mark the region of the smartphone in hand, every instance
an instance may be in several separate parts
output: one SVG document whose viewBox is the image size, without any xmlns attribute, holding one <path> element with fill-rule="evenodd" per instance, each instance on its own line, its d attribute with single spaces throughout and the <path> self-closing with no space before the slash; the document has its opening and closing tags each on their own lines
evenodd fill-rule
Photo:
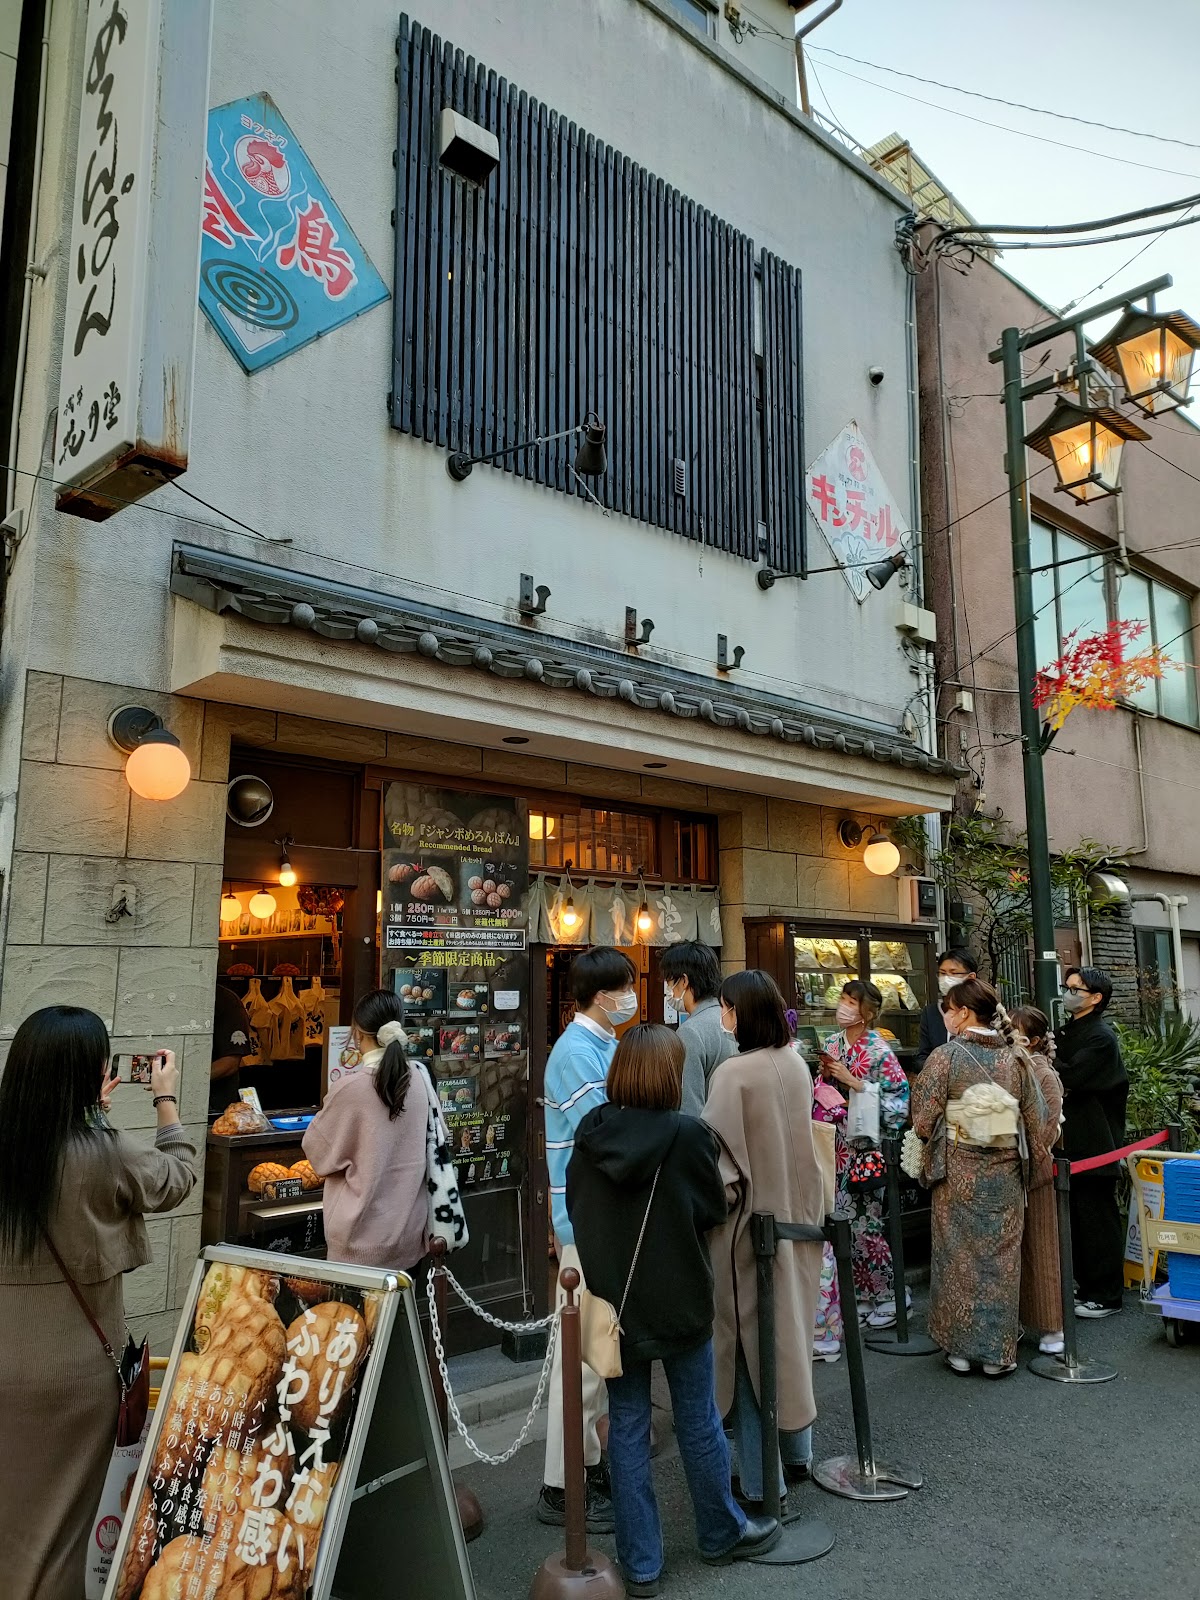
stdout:
<svg viewBox="0 0 1200 1600">
<path fill-rule="evenodd" d="M 148 1090 L 151 1086 L 151 1076 L 154 1063 L 161 1058 L 161 1051 L 150 1054 L 130 1054 L 120 1053 L 113 1056 L 111 1060 L 111 1075 L 117 1082 L 139 1084 Z"/>
</svg>

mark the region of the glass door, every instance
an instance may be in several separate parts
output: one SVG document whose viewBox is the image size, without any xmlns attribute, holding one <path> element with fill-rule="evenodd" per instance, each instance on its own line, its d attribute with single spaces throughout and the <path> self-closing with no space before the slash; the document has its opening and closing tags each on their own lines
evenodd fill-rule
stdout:
<svg viewBox="0 0 1200 1600">
<path fill-rule="evenodd" d="M 893 1048 L 901 1055 L 915 1051 L 918 1046 L 920 1011 L 930 998 L 927 940 L 869 939 L 867 943 L 867 973 L 883 995 L 883 1006 L 879 1022 L 880 1031 L 894 1038 Z"/>
</svg>

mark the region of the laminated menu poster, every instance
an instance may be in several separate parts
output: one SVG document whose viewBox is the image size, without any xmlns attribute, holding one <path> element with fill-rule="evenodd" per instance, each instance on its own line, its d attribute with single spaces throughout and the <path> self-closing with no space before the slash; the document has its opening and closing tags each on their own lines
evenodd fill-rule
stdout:
<svg viewBox="0 0 1200 1600">
<path fill-rule="evenodd" d="M 109 1579 L 108 1600 L 223 1600 L 297 1600 L 306 1595 L 321 1553 L 324 1525 L 337 1487 L 383 1296 L 322 1278 L 301 1279 L 214 1262 L 205 1271 L 184 1343 L 156 1409 L 162 1420 L 148 1443 L 149 1464 L 116 1579 Z"/>
</svg>

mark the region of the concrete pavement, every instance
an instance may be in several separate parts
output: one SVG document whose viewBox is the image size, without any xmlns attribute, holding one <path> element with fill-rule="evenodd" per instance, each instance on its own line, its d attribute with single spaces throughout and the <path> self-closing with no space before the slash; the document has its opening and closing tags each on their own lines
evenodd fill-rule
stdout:
<svg viewBox="0 0 1200 1600">
<path fill-rule="evenodd" d="M 729 1600 L 808 1594 L 831 1600 L 1007 1600 L 1017 1596 L 1067 1600 L 1193 1600 L 1199 1591 L 1197 1557 L 1200 1516 L 1200 1340 L 1169 1350 L 1159 1320 L 1140 1311 L 1132 1295 L 1122 1316 L 1081 1326 L 1083 1350 L 1119 1367 L 1118 1379 L 1102 1386 L 1073 1388 L 1035 1378 L 1022 1364 L 1037 1349 L 1024 1345 L 1019 1374 L 1001 1381 L 957 1377 L 936 1357 L 903 1359 L 866 1354 L 877 1457 L 911 1464 L 926 1475 L 926 1488 L 893 1505 L 856 1505 L 805 1485 L 797 1499 L 805 1514 L 822 1518 L 838 1535 L 833 1553 L 809 1567 L 706 1568 L 695 1553 L 690 1507 L 667 1412 L 655 1416 L 664 1444 L 654 1468 L 665 1532 L 667 1568 L 663 1594 L 671 1600 Z M 533 1510 L 541 1478 L 542 1446 L 535 1441 L 502 1470 L 473 1465 L 457 1474 L 477 1492 L 489 1523 L 481 1539 L 469 1547 L 480 1600 L 524 1600 L 538 1563 L 562 1542 L 560 1534 L 537 1523 Z M 817 1458 L 854 1451 L 845 1362 L 817 1368 Z M 510 1442 L 518 1425 L 488 1424 L 490 1448 Z M 613 1558 L 613 1540 L 601 1539 L 596 1546 Z"/>
</svg>

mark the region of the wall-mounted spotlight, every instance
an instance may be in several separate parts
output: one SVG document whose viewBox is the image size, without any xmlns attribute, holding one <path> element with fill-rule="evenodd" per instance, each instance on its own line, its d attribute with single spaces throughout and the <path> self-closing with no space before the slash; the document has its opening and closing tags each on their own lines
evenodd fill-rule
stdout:
<svg viewBox="0 0 1200 1600">
<path fill-rule="evenodd" d="M 514 445 L 491 452 L 475 455 L 460 451 L 451 452 L 447 458 L 447 470 L 453 481 L 462 482 L 469 476 L 475 464 L 491 462 L 513 454 L 578 434 L 581 438 L 572 469 L 577 480 L 603 476 L 607 469 L 606 426 L 594 412 L 588 412 L 581 423 L 549 435 L 539 435 Z M 596 503 L 601 504 L 586 484 L 581 485 Z"/>
<path fill-rule="evenodd" d="M 745 651 L 743 646 L 735 646 L 731 655 L 729 651 L 727 635 L 718 633 L 717 642 L 717 656 L 716 663 L 718 671 L 727 672 L 735 671 L 741 667 Z"/>
<path fill-rule="evenodd" d="M 147 708 L 129 705 L 112 712 L 108 725 L 108 736 L 113 744 L 129 756 L 125 766 L 125 776 L 131 790 L 141 798 L 165 802 L 178 797 L 188 785 L 191 775 L 190 763 L 177 738 L 165 726 L 161 717 Z"/>
<path fill-rule="evenodd" d="M 910 565 L 906 551 L 899 551 L 881 560 L 868 563 L 839 563 L 819 568 L 786 572 L 778 572 L 768 566 L 759 569 L 756 574 L 756 581 L 760 589 L 766 591 L 773 587 L 776 581 L 783 578 L 797 578 L 804 579 L 825 573 L 843 571 L 848 567 L 861 569 L 872 588 L 878 591 L 886 587 L 897 573 L 906 569 Z"/>
<path fill-rule="evenodd" d="M 551 590 L 546 584 L 537 585 L 535 590 L 533 575 L 522 572 L 520 576 L 520 585 L 518 609 L 520 615 L 524 618 L 530 619 L 545 613 Z"/>
<path fill-rule="evenodd" d="M 656 626 L 651 618 L 643 618 L 639 629 L 638 613 L 635 607 L 625 607 L 624 643 L 627 648 L 635 648 L 649 643 L 651 634 Z"/>
</svg>

